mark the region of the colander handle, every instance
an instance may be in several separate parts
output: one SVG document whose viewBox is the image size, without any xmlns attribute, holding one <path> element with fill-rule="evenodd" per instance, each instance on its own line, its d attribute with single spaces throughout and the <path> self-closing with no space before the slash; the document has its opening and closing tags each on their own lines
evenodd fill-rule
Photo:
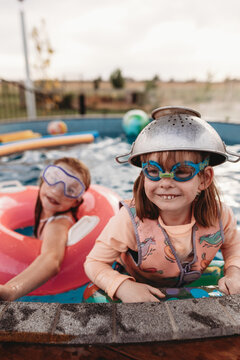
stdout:
<svg viewBox="0 0 240 360">
<path fill-rule="evenodd" d="M 129 153 L 117 156 L 115 158 L 116 161 L 121 164 L 129 162 L 128 161 L 128 159 L 124 160 L 120 160 L 120 159 L 130 155 L 131 154 L 131 150 Z"/>
<path fill-rule="evenodd" d="M 229 155 L 237 157 L 237 159 L 235 159 L 235 160 L 228 157 L 228 161 L 234 163 L 238 162 L 239 160 L 240 162 L 240 154 L 239 154 L 235 152 L 230 151 L 226 149 L 226 153 Z"/>
</svg>

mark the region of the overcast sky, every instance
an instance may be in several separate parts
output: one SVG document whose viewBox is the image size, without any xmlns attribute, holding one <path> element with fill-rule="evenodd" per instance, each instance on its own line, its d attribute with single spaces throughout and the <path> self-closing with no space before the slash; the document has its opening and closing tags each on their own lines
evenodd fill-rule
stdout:
<svg viewBox="0 0 240 360">
<path fill-rule="evenodd" d="M 36 62 L 33 41 L 31 37 L 31 32 L 34 26 L 39 27 L 43 18 L 46 23 L 47 34 L 55 53 L 53 54 L 48 76 L 60 79 L 88 80 L 101 76 L 104 80 L 108 79 L 111 72 L 117 68 L 121 69 L 125 77 L 132 77 L 138 80 L 151 78 L 156 74 L 163 80 L 185 80 L 194 78 L 198 80 L 205 80 L 210 73 L 215 81 L 223 80 L 227 77 L 240 78 L 240 52 L 239 48 L 240 22 L 240 0 L 234 0 L 84 0 L 24 0 L 23 5 L 17 0 L 0 0 L 0 78 L 16 80 L 25 78 L 25 69 L 20 21 L 20 7 L 24 9 L 27 39 L 32 79 L 37 75 L 32 65 Z"/>
</svg>

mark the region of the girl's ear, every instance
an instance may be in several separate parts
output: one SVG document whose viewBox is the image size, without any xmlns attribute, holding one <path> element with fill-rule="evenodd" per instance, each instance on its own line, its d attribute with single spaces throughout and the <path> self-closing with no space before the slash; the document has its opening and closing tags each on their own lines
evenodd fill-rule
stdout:
<svg viewBox="0 0 240 360">
<path fill-rule="evenodd" d="M 199 190 L 202 190 L 200 191 L 207 189 L 211 184 L 213 180 L 214 174 L 213 168 L 211 166 L 207 166 L 204 170 L 204 173 L 200 175 L 200 179 Z"/>
<path fill-rule="evenodd" d="M 73 206 L 78 207 L 81 203 L 82 201 L 77 199 L 75 201 L 75 205 Z"/>
<path fill-rule="evenodd" d="M 76 199 L 75 202 L 76 203 L 72 206 L 75 208 L 79 207 L 83 202 L 84 201 L 82 197 L 80 199 Z"/>
</svg>

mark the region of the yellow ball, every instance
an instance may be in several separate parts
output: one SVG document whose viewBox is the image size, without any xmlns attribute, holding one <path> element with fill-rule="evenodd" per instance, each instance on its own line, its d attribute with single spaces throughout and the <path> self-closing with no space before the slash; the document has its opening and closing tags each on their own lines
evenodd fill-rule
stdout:
<svg viewBox="0 0 240 360">
<path fill-rule="evenodd" d="M 65 122 L 63 121 L 51 121 L 48 125 L 47 130 L 48 134 L 53 135 L 63 134 L 67 133 L 67 126 Z"/>
</svg>

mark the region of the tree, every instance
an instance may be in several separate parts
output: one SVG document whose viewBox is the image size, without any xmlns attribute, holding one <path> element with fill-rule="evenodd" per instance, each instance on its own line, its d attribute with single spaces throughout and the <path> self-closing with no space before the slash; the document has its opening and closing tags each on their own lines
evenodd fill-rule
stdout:
<svg viewBox="0 0 240 360">
<path fill-rule="evenodd" d="M 158 75 L 155 75 L 151 80 L 147 80 L 145 83 L 145 89 L 146 91 L 153 90 L 157 88 L 157 84 L 159 80 L 159 79 Z"/>
<path fill-rule="evenodd" d="M 102 79 L 100 76 L 98 77 L 97 78 L 93 80 L 93 85 L 95 90 L 99 89 L 101 81 L 102 81 Z"/>
<path fill-rule="evenodd" d="M 37 79 L 38 77 L 37 85 L 35 81 L 35 83 L 40 91 L 40 94 L 37 94 L 37 102 L 43 107 L 47 109 L 51 109 L 57 106 L 62 99 L 59 95 L 60 82 L 56 80 L 50 80 L 48 75 L 48 71 L 50 67 L 51 63 L 52 56 L 54 55 L 54 51 L 51 45 L 46 29 L 46 24 L 43 18 L 39 26 L 34 26 L 31 33 L 32 38 L 34 42 L 35 54 L 35 59 L 34 66 Z"/>
<path fill-rule="evenodd" d="M 51 62 L 52 55 L 54 54 L 54 51 L 50 43 L 46 30 L 46 24 L 44 19 L 42 19 L 39 27 L 34 26 L 31 33 L 33 41 L 34 41 L 35 49 L 35 54 L 36 52 L 35 59 L 34 68 L 35 68 L 39 78 L 42 79 L 47 79 L 48 77 L 48 70 L 50 66 Z"/>
<path fill-rule="evenodd" d="M 120 89 L 124 87 L 124 82 L 125 82 L 120 69 L 117 69 L 113 71 L 110 76 L 110 81 L 113 87 L 117 89 Z"/>
</svg>

